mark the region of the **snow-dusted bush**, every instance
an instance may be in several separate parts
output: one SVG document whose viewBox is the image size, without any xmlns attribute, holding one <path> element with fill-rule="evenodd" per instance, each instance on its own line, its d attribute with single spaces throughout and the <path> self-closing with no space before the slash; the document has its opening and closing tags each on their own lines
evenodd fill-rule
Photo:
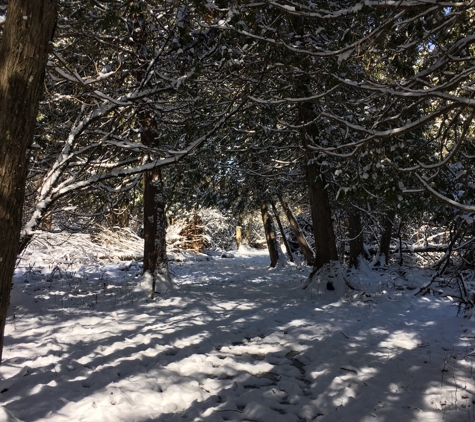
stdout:
<svg viewBox="0 0 475 422">
<path fill-rule="evenodd" d="M 167 228 L 167 237 L 168 249 L 171 251 L 178 249 L 188 249 L 200 251 L 204 248 L 210 248 L 226 250 L 233 249 L 235 242 L 234 234 L 235 232 L 235 223 L 232 216 L 210 208 L 203 208 L 199 210 L 187 213 L 183 213 L 180 217 L 174 220 L 172 225 Z"/>
<path fill-rule="evenodd" d="M 236 223 L 235 218 L 231 215 L 222 213 L 216 209 L 206 208 L 201 211 L 202 213 L 203 224 L 205 229 L 205 235 L 208 240 L 210 247 L 226 250 L 233 249 L 235 248 L 235 229 Z"/>
<path fill-rule="evenodd" d="M 143 240 L 129 228 L 118 228 L 110 229 L 100 226 L 96 232 L 91 236 L 91 240 L 101 245 L 106 251 L 105 256 L 110 259 L 115 260 L 142 259 L 143 255 Z"/>
</svg>

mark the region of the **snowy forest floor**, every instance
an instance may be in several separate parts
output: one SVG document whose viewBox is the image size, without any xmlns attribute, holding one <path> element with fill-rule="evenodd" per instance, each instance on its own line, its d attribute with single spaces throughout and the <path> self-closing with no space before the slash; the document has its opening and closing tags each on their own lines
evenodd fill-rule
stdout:
<svg viewBox="0 0 475 422">
<path fill-rule="evenodd" d="M 397 287 L 398 279 L 414 287 L 427 283 L 430 273 L 414 266 L 403 281 L 392 268 L 359 275 L 359 283 L 366 293 L 349 292 L 344 300 L 328 304 L 300 287 L 310 271 L 306 266 L 292 265 L 270 270 L 267 251 L 244 249 L 227 258 L 211 254 L 185 255 L 182 261 L 171 262 L 177 288 L 152 302 L 140 286 L 140 267 L 136 261 L 112 262 L 79 258 L 80 250 L 72 252 L 59 245 L 57 249 L 33 248 L 23 258 L 17 271 L 7 326 L 0 384 L 0 421 L 96 421 L 100 422 L 187 421 L 242 421 L 271 422 L 316 421 L 320 422 L 475 421 L 475 389 L 473 368 L 475 353 L 475 329 L 473 321 L 457 316 L 457 307 L 444 298 L 430 296 L 414 297 L 415 291 Z"/>
</svg>

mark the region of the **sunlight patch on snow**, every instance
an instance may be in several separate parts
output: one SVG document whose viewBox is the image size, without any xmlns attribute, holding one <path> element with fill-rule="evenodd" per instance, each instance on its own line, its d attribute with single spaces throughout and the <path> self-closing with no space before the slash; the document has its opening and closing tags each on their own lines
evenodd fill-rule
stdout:
<svg viewBox="0 0 475 422">
<path fill-rule="evenodd" d="M 187 346 L 200 344 L 204 340 L 205 340 L 211 336 L 210 335 L 207 331 L 200 333 L 195 335 L 184 338 L 177 339 L 176 341 L 172 343 L 173 346 L 179 348 L 187 347 Z"/>
<path fill-rule="evenodd" d="M 398 348 L 402 349 L 411 350 L 417 347 L 420 343 L 417 338 L 415 333 L 408 333 L 402 330 L 398 330 L 392 334 L 385 340 L 379 343 L 378 347 L 387 348 Z"/>
<path fill-rule="evenodd" d="M 22 422 L 14 416 L 12 412 L 2 406 L 0 406 L 0 420 L 4 421 L 13 422 Z M 2 22 L 0 19 L 0 23 L 2 23 Z M 2 19 L 1 17 L 0 18 L 1 19 Z"/>
<path fill-rule="evenodd" d="M 370 328 L 369 333 L 379 335 L 385 335 L 390 334 L 388 330 L 383 329 L 380 327 L 373 327 L 375 328 Z"/>
<path fill-rule="evenodd" d="M 257 307 L 256 306 L 256 305 L 252 303 L 248 303 L 246 304 L 239 304 L 236 308 L 236 310 L 251 310 Z"/>
<path fill-rule="evenodd" d="M 424 305 L 428 307 L 430 309 L 441 309 L 439 308 L 444 307 L 448 304 L 446 302 L 445 304 L 442 300 L 431 297 L 425 297 L 425 296 L 418 299 L 421 301 L 426 303 Z"/>
<path fill-rule="evenodd" d="M 324 375 L 330 371 L 330 369 L 329 367 L 325 367 L 324 369 L 317 371 L 313 371 L 309 373 L 310 378 L 315 380 Z"/>
<path fill-rule="evenodd" d="M 230 347 L 224 346 L 220 351 L 225 352 L 232 353 L 238 355 L 242 355 L 247 354 L 257 356 L 265 356 L 271 353 L 277 353 L 285 349 L 278 344 L 274 345 L 269 344 L 263 345 L 253 344 L 255 345 L 243 345 Z"/>
<path fill-rule="evenodd" d="M 423 400 L 428 407 L 437 410 L 448 411 L 457 409 L 460 406 L 467 402 L 467 398 L 473 399 L 473 391 L 467 392 L 462 389 L 458 389 L 456 385 L 453 385 L 449 382 L 445 382 L 444 385 L 435 385 L 426 389 L 423 396 Z"/>
<path fill-rule="evenodd" d="M 310 323 L 311 322 L 306 319 L 297 319 L 293 320 L 287 324 L 287 327 L 299 327 L 309 325 Z"/>
<path fill-rule="evenodd" d="M 371 378 L 376 376 L 379 372 L 380 371 L 375 368 L 371 367 L 362 367 L 358 369 L 358 378 L 361 380 L 367 380 Z"/>
<path fill-rule="evenodd" d="M 402 391 L 399 385 L 393 382 L 391 382 L 388 386 L 389 391 L 394 394 L 397 394 L 402 392 Z M 398 400 L 398 397 L 396 396 L 392 396 L 393 401 L 394 400 Z"/>
<path fill-rule="evenodd" d="M 239 303 L 235 302 L 222 302 L 217 306 L 220 308 L 225 310 L 226 311 L 230 311 L 235 309 L 239 307 Z"/>
<path fill-rule="evenodd" d="M 330 384 L 326 389 L 324 393 L 320 394 L 315 403 L 324 413 L 328 412 L 329 408 L 334 407 L 344 406 L 348 404 L 349 398 L 355 398 L 357 385 L 351 381 L 352 377 L 347 375 L 346 376 L 334 378 Z"/>
</svg>

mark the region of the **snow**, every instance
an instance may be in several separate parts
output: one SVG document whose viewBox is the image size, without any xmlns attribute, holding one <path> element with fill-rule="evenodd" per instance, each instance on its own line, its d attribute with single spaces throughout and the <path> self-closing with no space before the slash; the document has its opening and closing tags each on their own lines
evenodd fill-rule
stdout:
<svg viewBox="0 0 475 422">
<path fill-rule="evenodd" d="M 341 53 L 338 57 L 338 63 L 340 63 L 349 59 L 353 53 L 354 49 L 352 48 L 350 49 L 348 49 Z"/>
<path fill-rule="evenodd" d="M 270 269 L 267 251 L 242 247 L 224 260 L 218 253 L 197 254 L 183 253 L 182 260 L 170 263 L 176 288 L 150 301 L 150 292 L 141 289 L 141 264 L 135 261 L 114 262 L 84 249 L 84 239 L 74 234 L 69 242 L 34 242 L 23 256 L 16 273 L 7 326 L 0 384 L 1 398 L 0 421 L 114 421 L 255 421 L 260 422 L 335 421 L 474 421 L 475 386 L 473 376 L 475 329 L 472 321 L 456 316 L 457 309 L 450 301 L 434 296 L 414 296 L 414 290 L 396 288 L 397 273 L 391 269 L 371 270 L 352 275 L 352 281 L 362 290 L 346 292 L 343 299 L 330 301 L 301 287 L 310 272 L 308 266 L 292 265 Z M 408 278 L 414 288 L 427 282 L 429 274 L 415 267 Z M 82 241 L 80 247 L 74 248 L 74 238 Z"/>
</svg>

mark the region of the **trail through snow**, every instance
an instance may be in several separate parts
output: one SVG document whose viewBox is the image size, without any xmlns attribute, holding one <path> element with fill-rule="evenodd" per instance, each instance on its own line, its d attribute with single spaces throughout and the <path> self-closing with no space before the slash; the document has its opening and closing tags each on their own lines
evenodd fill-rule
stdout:
<svg viewBox="0 0 475 422">
<path fill-rule="evenodd" d="M 85 265 L 72 269 L 49 268 L 38 269 L 39 255 L 30 255 L 30 266 L 17 271 L 7 328 L 0 384 L 0 421 L 94 422 L 195 421 L 317 422 L 474 421 L 475 390 L 473 368 L 475 329 L 473 322 L 456 316 L 456 308 L 445 300 L 433 297 L 414 297 L 414 291 L 396 289 L 389 272 L 364 279 L 371 294 L 348 294 L 345 300 L 327 304 L 300 288 L 310 269 L 296 265 L 269 270 L 267 252 L 243 249 L 231 258 L 209 255 L 187 255 L 183 261 L 172 264 L 177 289 L 152 302 L 138 286 L 140 271 L 138 263 L 105 264 L 101 268 Z M 427 279 L 422 270 L 415 270 L 412 279 L 416 286 Z"/>
</svg>

